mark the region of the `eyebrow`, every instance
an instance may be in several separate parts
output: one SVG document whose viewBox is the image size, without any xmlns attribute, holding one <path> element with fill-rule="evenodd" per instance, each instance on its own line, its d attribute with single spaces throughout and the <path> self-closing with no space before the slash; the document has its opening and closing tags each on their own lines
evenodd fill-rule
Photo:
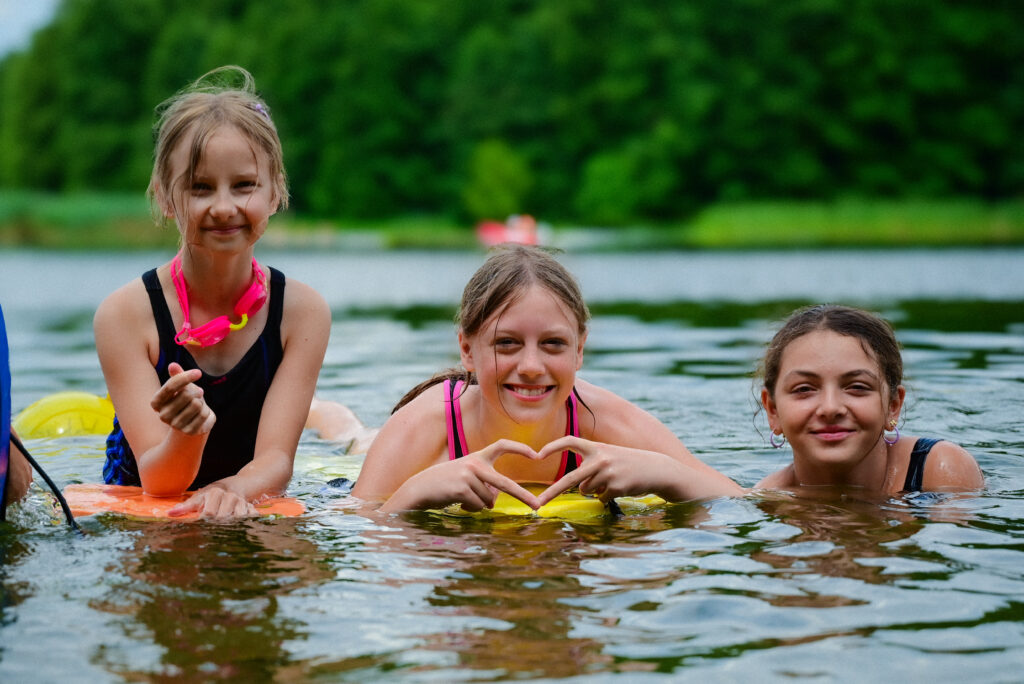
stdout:
<svg viewBox="0 0 1024 684">
<path fill-rule="evenodd" d="M 857 377 L 866 376 L 878 382 L 879 375 L 869 369 L 856 369 L 842 374 L 840 377 L 845 380 L 852 379 Z M 810 371 L 797 369 L 787 373 L 785 377 L 788 378 L 792 376 L 796 376 L 815 379 L 820 378 L 820 374 Z"/>
</svg>

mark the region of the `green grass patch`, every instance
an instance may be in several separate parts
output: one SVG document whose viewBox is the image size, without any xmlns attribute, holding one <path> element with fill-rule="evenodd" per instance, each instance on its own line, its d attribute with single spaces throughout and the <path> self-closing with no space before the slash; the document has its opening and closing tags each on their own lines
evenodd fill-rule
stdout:
<svg viewBox="0 0 1024 684">
<path fill-rule="evenodd" d="M 713 205 L 687 222 L 619 228 L 553 228 L 554 241 L 570 251 L 677 249 L 741 249 L 772 248 L 1000 246 L 1024 244 L 1024 200 L 989 203 L 973 199 L 925 200 L 864 200 L 828 202 L 781 201 Z M 55 249 L 121 249 L 174 248 L 179 236 L 173 225 L 156 226 L 145 197 L 140 194 L 94 193 L 59 194 L 29 191 L 0 190 L 0 247 L 22 246 Z M 369 221 L 311 219 L 289 211 L 274 217 L 264 239 L 270 246 L 324 249 L 480 249 L 472 225 L 441 216 L 408 216 Z"/>
<path fill-rule="evenodd" d="M 1024 201 L 993 203 L 970 199 L 948 200 L 854 200 L 831 202 L 771 202 L 717 205 L 702 211 L 690 225 L 673 231 L 686 246 L 704 248 L 738 248 L 771 247 L 776 248 L 922 246 L 979 246 L 1024 244 Z"/>
</svg>

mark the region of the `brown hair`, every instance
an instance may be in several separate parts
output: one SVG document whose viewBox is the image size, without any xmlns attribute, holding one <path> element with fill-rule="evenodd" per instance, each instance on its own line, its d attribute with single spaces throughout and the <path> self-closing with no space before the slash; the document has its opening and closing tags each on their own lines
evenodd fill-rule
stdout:
<svg viewBox="0 0 1024 684">
<path fill-rule="evenodd" d="M 784 350 L 791 342 L 813 331 L 826 330 L 858 339 L 864 349 L 874 357 L 879 365 L 891 396 L 896 392 L 903 379 L 903 366 L 900 347 L 890 323 L 873 313 L 847 306 L 824 304 L 799 309 L 791 314 L 769 343 L 758 372 L 769 394 L 773 397 Z"/>
<path fill-rule="evenodd" d="M 540 285 L 556 296 L 569 310 L 576 319 L 580 338 L 586 333 L 586 326 L 590 313 L 575 277 L 547 251 L 541 248 L 515 244 L 506 244 L 495 247 L 485 262 L 473 275 L 465 287 L 455 320 L 464 336 L 475 336 L 488 320 L 512 304 L 533 285 Z M 448 379 L 462 379 L 467 385 L 476 383 L 475 375 L 461 368 L 452 368 L 441 372 L 413 388 L 397 403 L 392 412 L 396 411 L 427 389 Z"/>
<path fill-rule="evenodd" d="M 255 92 L 255 83 L 251 74 L 239 66 L 224 66 L 207 73 L 157 107 L 157 120 L 154 126 L 155 145 L 154 164 L 148 190 L 155 216 L 164 215 L 158 201 L 161 196 L 165 202 L 173 202 L 175 187 L 190 187 L 210 136 L 222 126 L 234 126 L 247 138 L 256 150 L 262 151 L 269 163 L 269 176 L 281 208 L 287 208 L 288 196 L 281 143 L 266 104 Z M 170 158 L 177 146 L 185 141 L 191 133 L 192 137 L 188 168 L 181 178 L 172 178 Z"/>
</svg>

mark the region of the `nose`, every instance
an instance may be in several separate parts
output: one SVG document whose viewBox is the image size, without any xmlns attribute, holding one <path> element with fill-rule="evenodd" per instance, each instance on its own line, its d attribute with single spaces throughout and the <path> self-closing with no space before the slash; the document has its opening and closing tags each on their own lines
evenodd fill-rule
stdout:
<svg viewBox="0 0 1024 684">
<path fill-rule="evenodd" d="M 840 389 L 836 387 L 824 387 L 820 395 L 820 401 L 817 412 L 821 415 L 830 417 L 842 414 L 845 410 L 845 405 L 842 399 L 842 393 Z"/>
<path fill-rule="evenodd" d="M 210 212 L 211 216 L 218 220 L 224 220 L 231 217 L 235 214 L 236 206 L 233 198 L 231 194 L 227 189 L 216 191 L 213 197 Z"/>
<path fill-rule="evenodd" d="M 544 373 L 544 366 L 541 357 L 540 349 L 533 345 L 526 345 L 523 349 L 517 366 L 517 370 L 520 375 L 528 377 L 540 375 Z"/>
</svg>

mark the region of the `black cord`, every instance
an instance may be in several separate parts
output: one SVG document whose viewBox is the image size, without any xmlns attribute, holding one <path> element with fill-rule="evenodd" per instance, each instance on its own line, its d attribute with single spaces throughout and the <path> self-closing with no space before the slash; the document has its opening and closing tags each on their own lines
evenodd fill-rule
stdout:
<svg viewBox="0 0 1024 684">
<path fill-rule="evenodd" d="M 29 453 L 20 440 L 12 431 L 11 436 L 11 440 L 17 447 L 50 488 L 56 497 L 71 528 L 80 533 L 81 529 L 75 520 L 66 500 L 56 485 L 42 468 Z"/>
</svg>

